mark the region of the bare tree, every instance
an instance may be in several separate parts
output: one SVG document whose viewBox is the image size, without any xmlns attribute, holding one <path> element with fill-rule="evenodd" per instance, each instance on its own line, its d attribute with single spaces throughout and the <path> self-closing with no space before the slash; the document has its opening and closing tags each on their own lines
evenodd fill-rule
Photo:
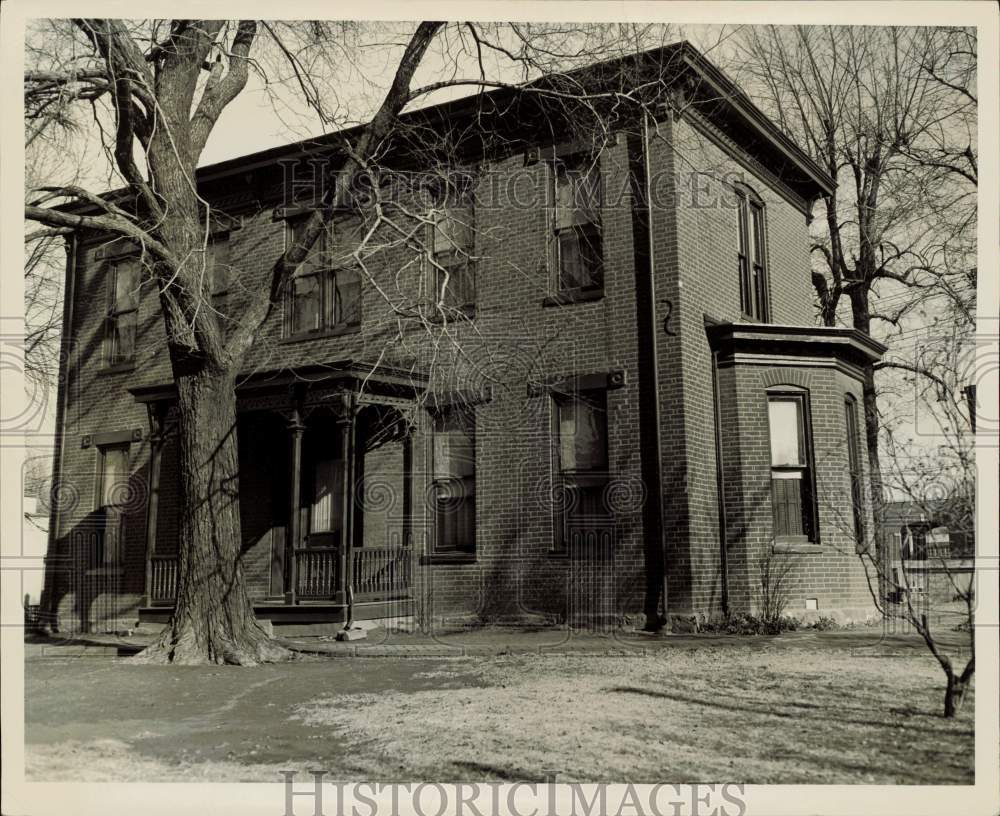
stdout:
<svg viewBox="0 0 1000 816">
<path fill-rule="evenodd" d="M 88 71 L 63 76 L 25 77 L 35 87 L 85 82 L 78 96 L 106 94 L 114 109 L 114 162 L 129 191 L 126 205 L 79 188 L 65 187 L 43 190 L 44 197 L 26 205 L 26 217 L 51 227 L 101 231 L 131 239 L 139 245 L 157 283 L 178 399 L 182 492 L 185 504 L 179 537 L 180 573 L 176 611 L 162 638 L 144 654 L 149 661 L 253 663 L 284 658 L 288 654 L 257 626 L 238 563 L 240 532 L 237 479 L 235 377 L 257 327 L 268 317 L 290 277 L 339 201 L 327 200 L 326 216 L 315 213 L 301 245 L 292 246 L 275 266 L 270 287 L 249 307 L 245 319 L 225 337 L 214 311 L 201 306 L 211 298 L 203 272 L 210 214 L 197 192 L 194 170 L 219 115 L 246 86 L 251 50 L 260 30 L 257 22 L 178 20 L 152 28 L 157 37 L 141 38 L 137 29 L 121 21 L 78 19 L 72 23 L 98 57 Z M 359 137 L 340 172 L 347 180 L 356 175 L 406 102 L 410 80 L 441 23 L 427 22 L 418 25 L 406 46 L 383 104 Z M 79 214 L 40 206 L 54 195 L 88 203 L 94 214 Z M 137 151 L 143 157 L 145 169 L 136 162 Z"/>
<path fill-rule="evenodd" d="M 428 257 L 426 228 L 436 223 L 433 211 L 391 191 L 394 174 L 388 156 L 394 151 L 439 171 L 446 188 L 458 169 L 465 143 L 492 139 L 491 122 L 498 114 L 484 90 L 544 99 L 554 121 L 576 120 L 597 148 L 609 139 L 623 109 L 651 108 L 670 76 L 671 65 L 603 69 L 585 79 L 572 70 L 599 60 L 627 55 L 664 42 L 669 29 L 653 26 L 576 26 L 421 22 L 416 28 L 392 23 L 374 32 L 378 53 L 394 66 L 388 88 L 367 81 L 361 40 L 368 30 L 348 24 L 178 20 L 141 22 L 77 19 L 51 36 L 71 40 L 74 59 L 44 66 L 25 75 L 29 116 L 42 119 L 60 104 L 105 105 L 93 118 L 96 131 L 107 130 L 106 148 L 124 188 L 113 194 L 97 194 L 78 185 L 40 185 L 26 208 L 26 217 L 53 229 L 88 231 L 128 239 L 140 248 L 144 268 L 157 287 L 177 396 L 182 500 L 177 601 L 171 624 L 141 658 L 148 661 L 254 663 L 288 657 L 256 624 L 239 565 L 240 520 L 238 508 L 235 381 L 261 329 L 281 303 L 296 269 L 335 219 L 353 219 L 357 237 L 349 255 L 388 304 L 384 349 L 406 349 L 415 329 L 431 340 L 431 375 L 447 376 L 469 352 L 456 327 L 462 314 L 449 297 L 449 270 L 430 260 L 437 281 L 429 291 L 398 284 L 389 288 L 367 264 L 373 254 L 402 246 Z M 334 159 L 325 166 L 320 193 L 298 233 L 263 284 L 240 292 L 239 307 L 223 314 L 213 307 L 206 267 L 211 224 L 222 217 L 198 192 L 195 170 L 220 114 L 245 90 L 252 69 L 267 82 L 292 84 L 325 130 L 349 127 L 325 143 Z M 482 104 L 463 124 L 412 116 L 404 126 L 400 114 L 448 93 L 476 91 Z M 434 78 L 420 86 L 414 81 L 430 54 L 435 62 Z M 74 208 L 43 206 L 69 200 Z M 357 81 L 336 83 L 346 75 Z"/>
<path fill-rule="evenodd" d="M 897 620 L 912 627 L 922 638 L 946 677 L 943 716 L 954 717 L 962 706 L 975 670 L 975 454 L 970 408 L 963 392 L 964 361 L 975 351 L 970 333 L 956 331 L 927 346 L 913 371 L 906 371 L 906 383 L 921 411 L 936 416 L 924 425 L 934 428 L 934 447 L 914 445 L 912 417 L 882 414 L 884 477 L 888 495 L 898 501 L 919 524 L 913 524 L 909 538 L 887 536 L 878 552 L 866 541 L 858 548 L 869 576 L 874 600 L 887 621 Z M 968 633 L 955 643 L 955 631 Z M 934 577 L 942 584 L 938 587 L 928 586 Z"/>
</svg>

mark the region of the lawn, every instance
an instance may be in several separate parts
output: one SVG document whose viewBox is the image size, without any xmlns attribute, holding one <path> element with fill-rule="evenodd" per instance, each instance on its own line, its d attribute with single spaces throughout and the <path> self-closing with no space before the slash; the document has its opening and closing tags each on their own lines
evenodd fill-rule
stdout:
<svg viewBox="0 0 1000 816">
<path fill-rule="evenodd" d="M 608 655 L 592 650 L 465 657 L 309 657 L 292 664 L 251 669 L 137 666 L 121 660 L 39 656 L 26 662 L 26 758 L 28 779 L 54 781 L 279 781 L 281 769 L 326 768 L 330 779 L 396 781 L 542 780 L 555 774 L 558 781 L 684 781 L 766 783 L 971 784 L 973 780 L 973 699 L 955 721 L 940 717 L 943 675 L 931 659 L 917 647 L 888 655 L 829 634 L 720 642 L 692 638 L 675 647 Z"/>
</svg>

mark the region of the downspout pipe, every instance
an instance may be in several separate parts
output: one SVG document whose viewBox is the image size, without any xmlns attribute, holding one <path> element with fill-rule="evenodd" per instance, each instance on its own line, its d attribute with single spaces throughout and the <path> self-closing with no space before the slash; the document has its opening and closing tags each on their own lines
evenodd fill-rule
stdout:
<svg viewBox="0 0 1000 816">
<path fill-rule="evenodd" d="M 728 530 L 727 513 L 724 488 L 724 467 L 721 424 L 721 399 L 719 382 L 718 351 L 712 350 L 712 359 L 713 406 L 716 456 L 716 472 L 721 584 L 721 602 L 723 613 L 728 619 L 730 614 L 727 535 Z"/>
<path fill-rule="evenodd" d="M 656 326 L 656 300 L 653 226 L 651 200 L 652 183 L 649 159 L 649 117 L 643 110 L 640 135 L 628 137 L 629 170 L 632 198 L 632 229 L 636 290 L 636 321 L 639 356 L 640 444 L 641 467 L 648 494 L 644 511 L 647 581 L 646 630 L 658 631 L 666 623 L 668 608 L 666 541 L 662 489 L 661 402 L 659 379 L 659 361 Z M 662 616 L 657 608 L 657 600 L 662 600 Z M 648 356 L 643 360 L 644 349 Z"/>
</svg>

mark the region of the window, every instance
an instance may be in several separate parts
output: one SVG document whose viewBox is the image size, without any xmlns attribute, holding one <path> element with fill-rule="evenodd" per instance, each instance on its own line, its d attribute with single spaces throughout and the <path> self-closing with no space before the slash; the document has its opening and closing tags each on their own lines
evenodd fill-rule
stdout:
<svg viewBox="0 0 1000 816">
<path fill-rule="evenodd" d="M 606 390 L 580 390 L 572 395 L 558 394 L 555 398 L 559 476 L 555 544 L 555 551 L 566 552 L 573 538 L 573 533 L 594 526 L 606 525 L 610 519 L 604 500 L 608 478 L 607 406 Z"/>
<path fill-rule="evenodd" d="M 435 308 L 442 307 L 447 317 L 449 311 L 461 311 L 470 317 L 474 312 L 476 295 L 475 286 L 474 241 L 474 210 L 471 204 L 432 210 L 429 243 L 430 254 L 427 283 L 430 304 Z"/>
<path fill-rule="evenodd" d="M 108 305 L 105 329 L 105 365 L 116 366 L 130 363 L 134 360 L 139 294 L 139 262 L 135 257 L 117 261 L 110 266 L 109 275 Z"/>
<path fill-rule="evenodd" d="M 603 291 L 604 281 L 600 207 L 601 193 L 600 159 L 593 156 L 584 154 L 552 162 L 553 196 L 553 263 L 555 274 L 554 288 L 558 291 Z"/>
<path fill-rule="evenodd" d="M 845 400 L 845 423 L 847 438 L 847 446 L 852 510 L 855 540 L 859 546 L 863 546 L 865 533 L 864 526 L 863 490 L 860 451 L 858 436 L 857 403 L 853 395 L 846 395 Z"/>
<path fill-rule="evenodd" d="M 453 406 L 435 413 L 433 431 L 433 495 L 435 518 L 435 531 L 434 550 L 438 552 L 475 552 L 475 504 L 476 482 L 475 449 L 475 419 L 471 410 Z"/>
<path fill-rule="evenodd" d="M 104 528 L 103 535 L 99 537 L 99 549 L 94 558 L 94 566 L 114 566 L 120 563 L 123 539 L 124 519 L 124 506 L 130 497 L 129 476 L 129 445 L 105 445 L 98 449 L 99 454 L 96 509 L 104 516 Z"/>
<path fill-rule="evenodd" d="M 326 427 L 323 432 L 310 435 L 309 450 L 312 461 L 311 476 L 311 489 L 308 534 L 332 533 L 339 534 L 342 529 L 343 507 L 343 460 L 340 454 L 339 432 Z"/>
<path fill-rule="evenodd" d="M 761 322 L 767 322 L 769 318 L 769 310 L 765 264 L 765 230 L 763 202 L 751 191 L 745 188 L 737 188 L 739 241 L 738 258 L 739 266 L 741 309 L 745 316 Z"/>
<path fill-rule="evenodd" d="M 768 402 L 774 535 L 776 539 L 808 541 L 817 543 L 816 517 L 813 500 L 812 477 L 810 463 L 811 457 L 805 394 L 782 394 L 770 396 Z"/>
<path fill-rule="evenodd" d="M 357 269 L 344 267 L 337 269 L 331 261 L 332 249 L 332 224 L 316 240 L 290 282 L 286 312 L 287 320 L 286 334 L 291 337 L 359 327 L 361 320 L 361 296 L 360 275 Z M 297 242 L 301 240 L 307 218 L 302 218 L 290 223 L 290 240 Z"/>
</svg>

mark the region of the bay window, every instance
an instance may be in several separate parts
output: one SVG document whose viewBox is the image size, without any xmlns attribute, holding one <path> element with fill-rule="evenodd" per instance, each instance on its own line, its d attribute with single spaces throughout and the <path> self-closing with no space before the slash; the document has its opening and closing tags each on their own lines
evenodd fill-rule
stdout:
<svg viewBox="0 0 1000 816">
<path fill-rule="evenodd" d="M 857 413 L 858 408 L 856 399 L 851 395 L 846 395 L 844 404 L 849 470 L 851 504 L 855 539 L 858 546 L 863 546 L 865 537 L 863 499 L 863 487 Z"/>
<path fill-rule="evenodd" d="M 811 460 L 811 446 L 806 397 L 803 393 L 769 394 L 768 408 L 774 536 L 777 541 L 804 542 L 818 543 Z"/>
</svg>

